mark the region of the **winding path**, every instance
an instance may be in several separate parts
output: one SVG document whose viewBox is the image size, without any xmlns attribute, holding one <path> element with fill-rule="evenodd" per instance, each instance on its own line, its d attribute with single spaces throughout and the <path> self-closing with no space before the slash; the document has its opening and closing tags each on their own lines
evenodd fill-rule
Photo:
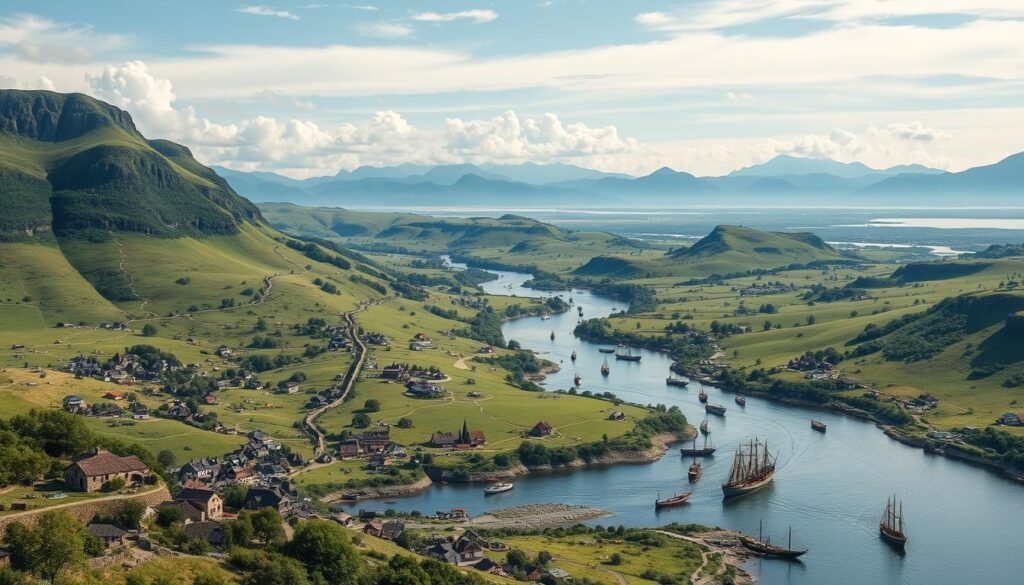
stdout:
<svg viewBox="0 0 1024 585">
<path fill-rule="evenodd" d="M 360 303 L 355 310 L 345 313 L 344 317 L 348 325 L 348 333 L 355 349 L 356 356 L 346 372 L 342 387 L 343 392 L 338 399 L 309 412 L 304 420 L 305 429 L 309 432 L 315 443 L 313 459 L 318 459 L 324 452 L 326 448 L 326 440 L 323 432 L 316 424 L 316 419 L 325 412 L 336 407 L 344 402 L 358 379 L 365 361 L 367 350 L 366 346 L 357 333 L 357 327 L 354 314 L 366 308 L 366 303 Z"/>
</svg>

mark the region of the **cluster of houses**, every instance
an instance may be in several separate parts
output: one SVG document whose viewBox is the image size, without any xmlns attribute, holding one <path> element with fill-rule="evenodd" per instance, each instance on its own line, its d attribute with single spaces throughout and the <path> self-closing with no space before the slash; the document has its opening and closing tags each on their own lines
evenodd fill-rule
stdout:
<svg viewBox="0 0 1024 585">
<path fill-rule="evenodd" d="M 313 410 L 320 408 L 341 399 L 344 393 L 343 389 L 337 386 L 332 386 L 309 398 L 306 406 L 308 409 Z"/>
<path fill-rule="evenodd" d="M 805 373 L 805 377 L 809 379 L 823 379 L 831 377 L 835 369 L 834 365 L 824 360 L 820 360 L 809 354 L 806 354 L 799 357 L 791 359 L 787 364 L 788 369 Z"/>
<path fill-rule="evenodd" d="M 733 291 L 737 292 L 742 296 L 760 296 L 786 293 L 796 289 L 796 286 L 787 284 L 779 282 L 774 283 L 762 283 L 764 284 L 755 283 L 745 287 L 733 287 Z"/>
<path fill-rule="evenodd" d="M 444 389 L 439 385 L 423 381 L 408 380 L 405 385 L 405 393 L 413 397 L 419 398 L 434 399 L 442 397 L 445 393 Z"/>
<path fill-rule="evenodd" d="M 409 340 L 409 349 L 415 351 L 420 351 L 428 349 L 432 346 L 432 339 L 427 335 L 423 333 L 417 333 Z"/>
<path fill-rule="evenodd" d="M 149 364 L 144 364 L 139 356 L 129 353 L 115 353 L 112 359 L 102 364 L 92 356 L 77 356 L 71 359 L 65 370 L 79 378 L 89 377 L 108 382 L 126 385 L 133 384 L 137 381 L 153 381 L 158 380 L 163 372 L 180 369 L 182 365 L 165 360 L 155 360 Z"/>
<path fill-rule="evenodd" d="M 349 459 L 366 458 L 368 462 L 368 467 L 371 471 L 380 472 L 387 472 L 399 462 L 407 459 L 409 455 L 403 446 L 392 441 L 390 437 L 390 428 L 385 427 L 381 429 L 367 430 L 358 435 L 352 435 L 344 438 L 338 443 L 337 457 L 342 460 Z"/>
<path fill-rule="evenodd" d="M 996 420 L 996 424 L 1008 426 L 1024 426 L 1024 419 L 1023 421 L 1017 413 L 1008 412 L 1003 414 Z"/>
<path fill-rule="evenodd" d="M 260 487 L 271 487 L 286 479 L 293 469 L 306 464 L 300 455 L 293 453 L 285 453 L 272 437 L 261 431 L 256 430 L 247 434 L 248 441 L 233 452 L 227 454 L 220 459 L 215 458 L 193 459 L 188 461 L 177 470 L 178 480 L 183 484 L 188 483 L 212 488 L 231 483 Z"/>
<path fill-rule="evenodd" d="M 486 443 L 486 438 L 483 432 L 478 430 L 469 430 L 466 420 L 460 432 L 453 432 L 437 431 L 431 435 L 430 446 L 437 448 L 464 449 L 469 449 L 484 446 Z"/>
<path fill-rule="evenodd" d="M 459 306 L 478 311 L 485 310 L 488 306 L 488 301 L 486 298 L 465 296 L 453 297 L 451 303 L 454 305 Z"/>
<path fill-rule="evenodd" d="M 427 367 L 397 363 L 393 363 L 381 369 L 381 377 L 388 380 L 401 381 L 403 382 L 411 379 L 430 380 L 443 380 L 446 376 L 441 370 L 434 366 Z"/>
<path fill-rule="evenodd" d="M 904 402 L 908 410 L 917 413 L 923 412 L 937 408 L 939 404 L 938 398 L 929 394 L 921 394 Z"/>
<path fill-rule="evenodd" d="M 386 346 L 390 345 L 390 341 L 384 334 L 377 332 L 366 332 L 360 335 L 360 340 L 368 344 L 382 346 Z"/>
</svg>

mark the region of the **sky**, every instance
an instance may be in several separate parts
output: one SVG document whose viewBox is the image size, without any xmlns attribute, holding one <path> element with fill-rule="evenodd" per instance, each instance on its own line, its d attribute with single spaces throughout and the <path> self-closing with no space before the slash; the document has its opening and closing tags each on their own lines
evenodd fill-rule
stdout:
<svg viewBox="0 0 1024 585">
<path fill-rule="evenodd" d="M 172 139 L 189 146 L 202 162 L 248 171 L 272 171 L 299 178 L 332 174 L 363 165 L 479 163 L 568 163 L 609 171 L 644 174 L 665 166 L 703 176 L 718 175 L 783 154 L 863 162 L 878 169 L 913 162 L 954 171 L 990 163 L 1024 149 L 1024 2 L 1007 0 L 692 0 L 687 2 L 572 0 L 275 1 L 270 3 L 223 0 L 7 0 L 0 5 L 0 87 L 87 93 L 128 110 L 146 137 Z"/>
</svg>

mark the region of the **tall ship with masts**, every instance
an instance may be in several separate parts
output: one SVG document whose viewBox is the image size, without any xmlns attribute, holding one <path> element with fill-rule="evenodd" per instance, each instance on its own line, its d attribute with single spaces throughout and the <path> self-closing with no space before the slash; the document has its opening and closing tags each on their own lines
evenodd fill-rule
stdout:
<svg viewBox="0 0 1024 585">
<path fill-rule="evenodd" d="M 905 546 L 907 539 L 905 532 L 904 521 L 902 510 L 902 503 L 897 501 L 894 495 L 892 499 L 888 499 L 884 514 L 880 523 L 880 535 L 883 540 L 901 549 Z"/>
<path fill-rule="evenodd" d="M 722 486 L 723 493 L 726 498 L 747 494 L 763 487 L 772 481 L 775 471 L 776 457 L 769 453 L 767 442 L 762 442 L 755 438 L 737 448 L 733 463 L 726 481 Z"/>
</svg>

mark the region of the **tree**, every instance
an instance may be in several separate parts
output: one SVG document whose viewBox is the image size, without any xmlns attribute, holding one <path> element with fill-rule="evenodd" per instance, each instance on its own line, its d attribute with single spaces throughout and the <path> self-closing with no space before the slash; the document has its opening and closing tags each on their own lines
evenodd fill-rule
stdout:
<svg viewBox="0 0 1024 585">
<path fill-rule="evenodd" d="M 397 427 L 405 429 L 413 427 L 413 421 L 409 418 L 405 417 L 401 417 L 397 422 Z"/>
<path fill-rule="evenodd" d="M 370 399 L 365 401 L 363 410 L 366 412 L 379 412 L 381 408 L 380 400 L 375 399 Z"/>
<path fill-rule="evenodd" d="M 304 566 L 295 560 L 281 555 L 269 555 L 255 566 L 242 580 L 242 585 L 310 585 Z"/>
<path fill-rule="evenodd" d="M 372 421 L 369 415 L 362 413 L 358 413 L 353 416 L 352 421 L 352 426 L 360 429 L 369 427 Z"/>
<path fill-rule="evenodd" d="M 262 541 L 267 544 L 276 543 L 284 540 L 285 533 L 281 517 L 277 509 L 266 507 L 256 511 L 247 511 L 243 514 L 248 517 L 252 524 L 254 537 Z"/>
<path fill-rule="evenodd" d="M 165 469 L 173 468 L 176 464 L 176 458 L 175 454 L 171 451 L 166 449 L 160 451 L 157 456 L 157 460 L 160 465 Z"/>
<path fill-rule="evenodd" d="M 156 335 L 158 330 L 156 326 L 152 324 L 147 323 L 142 330 L 142 335 L 146 337 L 151 337 Z"/>
<path fill-rule="evenodd" d="M 307 520 L 299 523 L 292 539 L 285 549 L 286 554 L 298 560 L 304 564 L 315 582 L 325 582 L 337 585 L 355 583 L 360 564 L 360 557 L 346 534 L 344 529 L 336 524 L 322 520 Z"/>
<path fill-rule="evenodd" d="M 124 502 L 120 511 L 118 521 L 126 528 L 131 529 L 135 529 L 139 528 L 140 523 L 145 514 L 147 507 L 141 500 L 135 499 L 129 499 Z"/>
<path fill-rule="evenodd" d="M 35 527 L 27 527 L 17 522 L 12 523 L 7 527 L 3 541 L 4 545 L 11 553 L 11 560 L 14 568 L 26 570 L 50 582 L 66 570 L 83 565 L 86 561 L 85 544 L 85 527 L 62 510 L 40 513 Z"/>
<path fill-rule="evenodd" d="M 223 501 L 225 506 L 235 510 L 239 510 L 245 507 L 245 499 L 248 489 L 246 486 L 239 484 L 229 484 L 223 487 L 222 492 Z"/>
<path fill-rule="evenodd" d="M 609 564 L 614 565 L 620 565 L 623 561 L 622 555 L 616 552 L 611 555 L 609 559 Z"/>
<path fill-rule="evenodd" d="M 512 548 L 506 553 L 506 562 L 514 568 L 526 568 L 530 562 L 529 558 L 526 553 L 519 549 Z"/>
<path fill-rule="evenodd" d="M 207 572 L 205 573 L 201 573 L 194 575 L 192 585 L 225 585 L 225 581 L 220 574 L 213 572 Z"/>
<path fill-rule="evenodd" d="M 253 526 L 250 518 L 246 515 L 233 520 L 227 520 L 222 523 L 225 536 L 225 546 L 229 547 L 234 546 L 248 547 L 252 544 L 253 536 Z"/>
<path fill-rule="evenodd" d="M 553 557 L 548 551 L 540 551 L 537 555 L 536 560 L 536 564 L 543 567 L 548 565 L 552 561 Z"/>
<path fill-rule="evenodd" d="M 181 510 L 176 507 L 170 506 L 164 506 L 157 511 L 156 518 L 157 525 L 166 528 L 183 520 L 183 516 Z"/>
</svg>

